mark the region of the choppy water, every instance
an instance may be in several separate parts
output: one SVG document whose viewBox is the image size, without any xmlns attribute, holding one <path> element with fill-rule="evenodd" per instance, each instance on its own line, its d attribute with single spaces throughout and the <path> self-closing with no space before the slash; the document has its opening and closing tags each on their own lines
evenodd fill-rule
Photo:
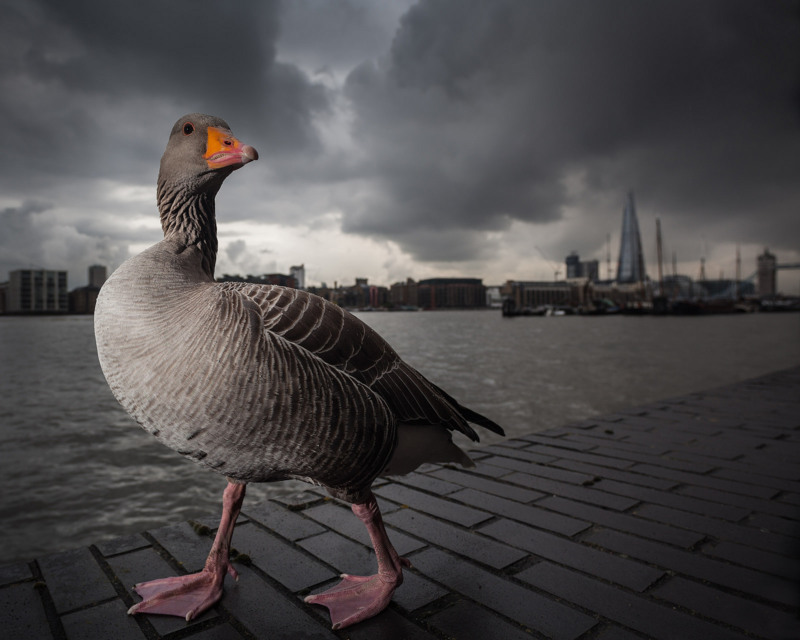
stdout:
<svg viewBox="0 0 800 640">
<path fill-rule="evenodd" d="M 706 317 L 606 317 L 502 318 L 499 312 L 424 312 L 420 313 L 365 313 L 360 316 L 385 336 L 405 359 L 464 403 L 499 422 L 512 437 L 645 402 L 705 389 L 800 364 L 800 314 L 766 314 Z M 34 557 L 218 511 L 225 479 L 190 463 L 152 439 L 121 410 L 108 389 L 97 362 L 91 317 L 0 317 L 0 560 L 0 564 Z M 301 482 L 249 487 L 248 502 L 272 495 L 302 490 Z"/>
</svg>

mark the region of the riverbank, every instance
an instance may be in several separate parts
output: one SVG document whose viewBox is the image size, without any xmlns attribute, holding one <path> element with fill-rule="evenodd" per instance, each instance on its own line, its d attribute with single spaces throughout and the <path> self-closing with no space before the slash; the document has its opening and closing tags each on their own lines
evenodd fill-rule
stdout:
<svg viewBox="0 0 800 640">
<path fill-rule="evenodd" d="M 709 391 L 675 398 L 509 440 L 473 452 L 478 467 L 468 471 L 435 465 L 375 487 L 394 545 L 414 564 L 389 608 L 374 619 L 340 632 L 330 632 L 326 609 L 302 604 L 302 595 L 329 587 L 339 572 L 373 572 L 373 559 L 365 532 L 347 506 L 329 499 L 320 491 L 245 506 L 233 542 L 239 554 L 240 582 L 228 579 L 223 602 L 191 624 L 166 616 L 127 616 L 124 611 L 137 600 L 130 588 L 137 581 L 198 570 L 203 564 L 218 516 L 152 530 L 0 568 L 0 627 L 8 638 L 191 638 L 199 640 L 243 638 L 591 638 L 800 638 L 798 568 L 800 537 L 800 367 Z"/>
</svg>

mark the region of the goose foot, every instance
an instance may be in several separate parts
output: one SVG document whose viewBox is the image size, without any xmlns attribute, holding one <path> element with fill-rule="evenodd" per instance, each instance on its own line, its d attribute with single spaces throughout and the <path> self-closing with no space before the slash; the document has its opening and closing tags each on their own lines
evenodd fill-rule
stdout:
<svg viewBox="0 0 800 640">
<path fill-rule="evenodd" d="M 333 630 L 344 628 L 367 619 L 379 613 L 387 607 L 397 586 L 403 581 L 401 576 L 399 581 L 388 582 L 379 574 L 371 576 L 354 576 L 347 574 L 342 574 L 340 583 L 324 592 L 305 597 L 307 603 L 323 605 L 329 609 Z"/>
<path fill-rule="evenodd" d="M 352 505 L 353 512 L 365 524 L 374 548 L 378 563 L 378 573 L 371 576 L 356 576 L 342 573 L 340 583 L 324 592 L 307 596 L 304 602 L 322 605 L 328 607 L 334 631 L 360 622 L 378 614 L 387 607 L 395 590 L 403 581 L 402 568 L 412 566 L 408 560 L 399 556 L 391 544 L 385 530 L 375 497 L 371 492 L 366 503 Z"/>
<path fill-rule="evenodd" d="M 219 601 L 222 595 L 224 578 L 227 573 L 238 580 L 238 574 L 229 561 L 230 544 L 236 520 L 240 512 L 244 497 L 246 485 L 229 480 L 223 496 L 223 511 L 220 523 L 215 539 L 203 570 L 194 574 L 164 578 L 137 584 L 134 589 L 144 600 L 134 605 L 128 610 L 128 614 L 148 613 L 179 616 L 185 618 L 187 622 L 201 614 Z"/>
<path fill-rule="evenodd" d="M 204 570 L 199 573 L 181 576 L 169 577 L 137 584 L 134 589 L 144 600 L 134 605 L 128 610 L 128 614 L 146 613 L 179 616 L 185 618 L 187 622 L 200 615 L 220 600 L 223 591 L 222 587 L 225 571 Z M 228 564 L 227 571 L 235 578 L 239 578 L 234 569 Z"/>
</svg>

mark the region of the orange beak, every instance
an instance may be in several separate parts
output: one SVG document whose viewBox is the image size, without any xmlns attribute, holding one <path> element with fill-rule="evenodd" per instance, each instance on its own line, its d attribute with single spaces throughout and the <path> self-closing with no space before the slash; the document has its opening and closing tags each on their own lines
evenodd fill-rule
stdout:
<svg viewBox="0 0 800 640">
<path fill-rule="evenodd" d="M 210 169 L 219 169 L 225 167 L 232 167 L 236 169 L 251 161 L 258 159 L 258 153 L 252 146 L 243 144 L 227 130 L 215 127 L 208 127 L 206 152 L 204 156 Z"/>
</svg>

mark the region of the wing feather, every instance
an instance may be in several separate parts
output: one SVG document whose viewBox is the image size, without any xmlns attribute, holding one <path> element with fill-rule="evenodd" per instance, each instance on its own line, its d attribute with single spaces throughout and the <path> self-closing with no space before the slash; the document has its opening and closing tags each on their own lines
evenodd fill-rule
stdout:
<svg viewBox="0 0 800 640">
<path fill-rule="evenodd" d="M 329 365 L 341 370 L 378 393 L 402 422 L 421 424 L 438 424 L 452 430 L 458 430 L 477 442 L 478 436 L 468 422 L 479 424 L 497 433 L 503 433 L 502 429 L 489 419 L 463 406 L 401 359 L 391 346 L 373 329 L 345 310 L 319 297 L 304 291 L 275 286 L 244 283 L 220 283 L 220 287 L 243 296 L 258 307 L 267 330 L 304 349 Z"/>
</svg>

